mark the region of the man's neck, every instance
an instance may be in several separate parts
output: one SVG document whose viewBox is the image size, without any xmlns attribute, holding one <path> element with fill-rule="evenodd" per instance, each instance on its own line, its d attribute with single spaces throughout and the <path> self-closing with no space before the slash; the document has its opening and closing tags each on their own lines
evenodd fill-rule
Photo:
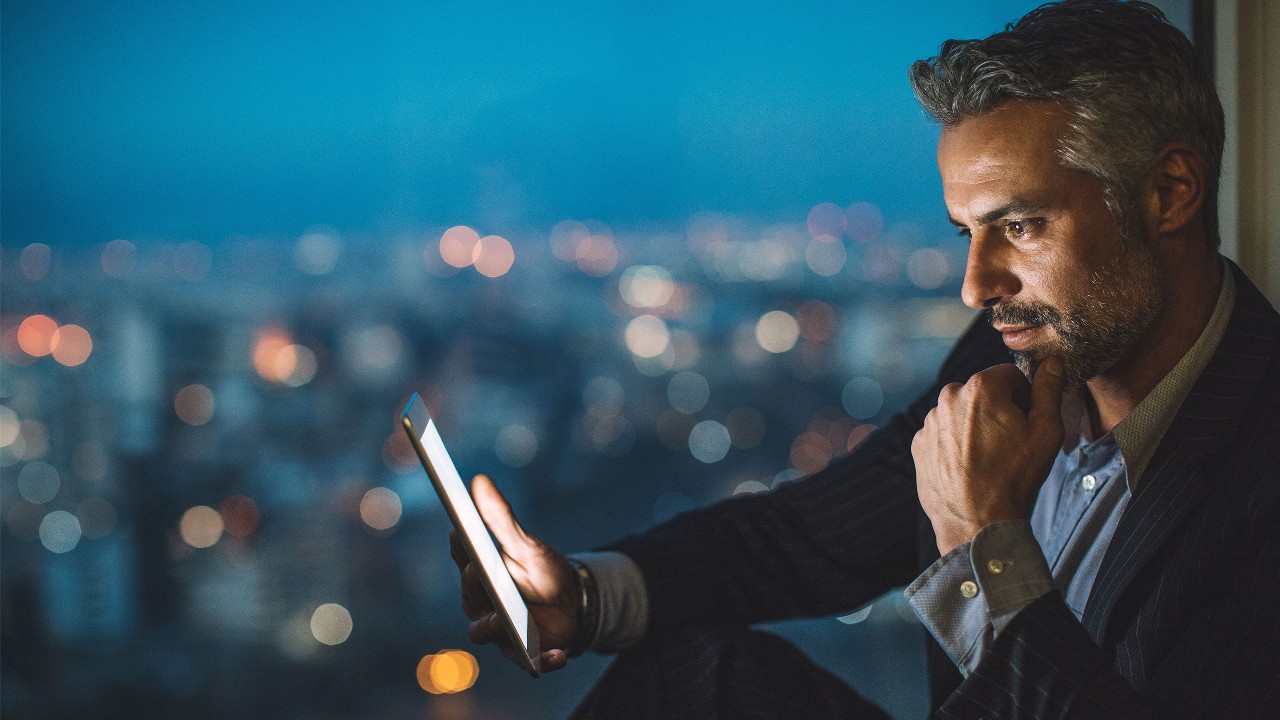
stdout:
<svg viewBox="0 0 1280 720">
<path fill-rule="evenodd" d="M 1087 381 L 1089 414 L 1095 437 L 1111 432 L 1174 367 L 1196 342 L 1212 315 L 1221 288 L 1223 267 L 1215 255 L 1212 263 L 1206 264 L 1195 273 L 1181 273 L 1182 277 L 1169 276 L 1168 306 L 1139 343 L 1139 350 L 1122 360 L 1109 370 Z"/>
</svg>

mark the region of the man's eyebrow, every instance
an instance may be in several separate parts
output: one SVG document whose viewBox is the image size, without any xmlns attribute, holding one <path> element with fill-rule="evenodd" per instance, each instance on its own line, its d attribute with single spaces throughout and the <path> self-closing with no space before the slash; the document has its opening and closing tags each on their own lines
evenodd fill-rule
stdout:
<svg viewBox="0 0 1280 720">
<path fill-rule="evenodd" d="M 1011 215 L 1023 215 L 1042 211 L 1048 207 L 1048 203 L 1021 198 L 1016 198 L 975 218 L 977 225 L 987 225 L 1003 217 Z M 958 227 L 964 227 L 964 224 L 958 221 L 948 213 L 948 219 L 950 223 Z"/>
</svg>

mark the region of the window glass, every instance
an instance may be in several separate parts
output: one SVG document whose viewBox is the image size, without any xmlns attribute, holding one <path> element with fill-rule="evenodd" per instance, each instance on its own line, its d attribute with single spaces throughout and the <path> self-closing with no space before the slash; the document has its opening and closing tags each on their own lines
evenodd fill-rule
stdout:
<svg viewBox="0 0 1280 720">
<path fill-rule="evenodd" d="M 573 678 L 531 682 L 490 647 L 470 646 L 447 542 L 448 522 L 396 420 L 411 392 L 422 393 L 461 472 L 492 475 L 530 530 L 562 550 L 585 550 L 709 503 L 794 482 L 853 450 L 926 386 L 952 340 L 974 317 L 957 299 L 967 250 L 946 221 L 933 157 L 937 133 L 912 98 L 905 71 L 948 39 L 987 36 L 1040 2 L 889 3 L 357 3 L 341 9 L 304 3 L 6 3 L 2 34 L 4 118 L 0 269 L 0 476 L 4 629 L 3 706 L 15 716 L 405 717 L 565 716 L 608 663 L 593 654 L 574 661 Z M 776 628 L 897 716 L 925 715 L 920 627 L 896 590 L 869 607 Z"/>
</svg>

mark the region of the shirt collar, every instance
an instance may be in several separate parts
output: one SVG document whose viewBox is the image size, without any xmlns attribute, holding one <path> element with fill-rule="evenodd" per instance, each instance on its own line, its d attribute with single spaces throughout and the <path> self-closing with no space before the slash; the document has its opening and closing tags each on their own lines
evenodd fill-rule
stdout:
<svg viewBox="0 0 1280 720">
<path fill-rule="evenodd" d="M 1127 480 L 1130 492 L 1134 492 L 1145 469 L 1182 403 L 1207 365 L 1222 337 L 1234 306 L 1236 291 L 1234 275 L 1223 260 L 1221 289 L 1209 321 L 1194 344 L 1174 367 L 1127 416 L 1113 429 L 1112 434 L 1127 468 Z M 1063 412 L 1065 443 L 1064 452 L 1070 452 L 1082 444 L 1092 441 L 1089 418 L 1082 391 L 1064 396 Z"/>
</svg>

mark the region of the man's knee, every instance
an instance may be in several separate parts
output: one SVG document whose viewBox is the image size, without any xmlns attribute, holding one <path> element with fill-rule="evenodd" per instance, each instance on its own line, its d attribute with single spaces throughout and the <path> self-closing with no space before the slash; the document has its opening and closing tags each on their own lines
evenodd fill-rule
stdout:
<svg viewBox="0 0 1280 720">
<path fill-rule="evenodd" d="M 774 634 L 731 626 L 691 626 L 658 635 L 622 652 L 578 710 L 574 718 L 610 717 L 649 718 L 789 717 L 802 708 L 811 711 L 814 718 L 887 718 L 848 686 L 818 666 L 791 643 Z"/>
</svg>

